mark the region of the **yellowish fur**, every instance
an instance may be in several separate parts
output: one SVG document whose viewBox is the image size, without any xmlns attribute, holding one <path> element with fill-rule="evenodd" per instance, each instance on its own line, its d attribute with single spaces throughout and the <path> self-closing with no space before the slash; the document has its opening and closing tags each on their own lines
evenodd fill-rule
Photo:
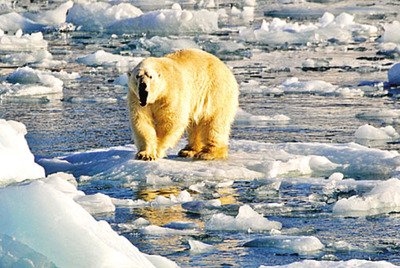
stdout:
<svg viewBox="0 0 400 268">
<path fill-rule="evenodd" d="M 179 156 L 206 160 L 227 158 L 228 152 L 228 143 L 231 125 L 234 119 L 238 105 L 238 96 L 239 92 L 237 83 L 230 69 L 216 57 L 206 52 L 195 49 L 188 49 L 172 53 L 160 58 L 151 57 L 144 60 L 128 74 L 129 80 L 128 105 L 130 113 L 130 120 L 135 144 L 138 148 L 137 159 L 154 160 L 165 156 L 165 150 L 174 147 L 186 129 L 188 133 L 188 144 L 179 152 Z M 141 104 L 139 89 L 139 84 L 145 85 L 148 94 L 145 105 Z"/>
</svg>

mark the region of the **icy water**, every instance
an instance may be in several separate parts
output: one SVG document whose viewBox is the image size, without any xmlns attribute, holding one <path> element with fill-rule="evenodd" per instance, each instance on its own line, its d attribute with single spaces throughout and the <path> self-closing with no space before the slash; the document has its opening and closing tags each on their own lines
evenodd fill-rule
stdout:
<svg viewBox="0 0 400 268">
<path fill-rule="evenodd" d="M 377 127 L 392 125 L 396 130 L 400 130 L 399 120 L 386 121 L 372 116 L 361 116 L 366 113 L 373 114 L 377 111 L 400 109 L 395 90 L 384 89 L 388 69 L 396 60 L 396 55 L 379 53 L 378 36 L 355 39 L 345 43 L 332 40 L 320 43 L 293 44 L 244 41 L 238 39 L 240 27 L 258 28 L 263 18 L 271 22 L 272 17 L 287 18 L 300 23 L 315 22 L 327 11 L 337 15 L 344 11 L 355 15 L 355 22 L 376 25 L 382 34 L 382 25 L 397 19 L 400 8 L 397 1 L 286 1 L 300 4 L 284 4 L 273 1 L 257 1 L 253 23 L 227 19 L 220 21 L 219 30 L 210 34 L 189 34 L 173 38 L 193 41 L 202 48 L 220 57 L 231 67 L 241 87 L 240 108 L 254 115 L 271 116 L 281 114 L 289 117 L 290 121 L 252 121 L 236 123 L 232 130 L 232 139 L 276 143 L 298 142 L 331 143 L 346 143 L 355 141 L 354 133 L 359 126 L 369 123 Z M 181 205 L 161 207 L 118 207 L 114 215 L 95 215 L 111 223 L 114 229 L 125 236 L 144 253 L 166 256 L 183 267 L 252 267 L 287 264 L 304 259 L 329 260 L 347 260 L 351 259 L 384 260 L 400 266 L 400 216 L 395 213 L 363 217 L 340 217 L 332 215 L 332 207 L 338 198 L 366 192 L 373 187 L 327 196 L 320 183 L 313 183 L 312 179 L 324 181 L 325 177 L 286 177 L 277 191 L 269 178 L 253 180 L 232 177 L 233 185 L 206 188 L 203 193 L 188 190 L 196 200 L 221 199 L 222 206 L 218 209 L 190 210 Z M 151 35 L 120 35 L 116 38 L 106 33 L 76 31 L 68 33 L 46 33 L 43 38 L 49 42 L 48 49 L 56 59 L 69 62 L 60 69 L 78 72 L 82 78 L 65 84 L 62 95 L 39 98 L 7 98 L 0 101 L 0 118 L 23 122 L 28 128 L 27 140 L 34 155 L 39 159 L 67 155 L 71 153 L 131 144 L 126 105 L 126 88 L 112 84 L 120 72 L 115 66 L 90 67 L 76 63 L 76 58 L 87 55 L 101 49 L 116 54 L 140 56 L 165 54 L 169 50 L 146 46 L 143 40 L 150 39 Z M 245 243 L 256 238 L 264 237 L 265 233 L 205 230 L 204 225 L 213 213 L 220 212 L 235 216 L 242 204 L 249 204 L 269 219 L 283 223 L 282 234 L 316 236 L 326 246 L 322 250 L 305 254 L 264 246 L 244 247 Z M 177 195 L 197 182 L 173 179 L 167 186 L 155 186 L 122 178 L 86 179 L 90 174 L 83 174 L 79 188 L 89 194 L 100 192 L 116 198 L 151 201 L 157 196 Z M 364 96 L 346 96 L 316 92 L 284 93 L 258 92 L 259 87 L 276 88 L 292 76 L 302 81 L 321 80 L 340 87 L 361 88 L 365 91 Z M 197 222 L 199 229 L 196 233 L 173 235 L 144 234 L 137 229 L 124 229 L 122 224 L 131 223 L 140 216 L 158 226 L 177 221 Z M 208 253 L 194 254 L 189 251 L 188 239 L 195 239 L 212 245 L 216 248 Z M 369 143 L 371 147 L 387 150 L 400 150 L 399 140 L 389 142 Z M 137 0 L 135 5 L 145 11 L 160 8 Z M 232 3 L 242 8 L 242 1 L 223 1 L 219 6 L 228 10 Z M 19 67 L 4 64 L 0 70 L 3 75 Z M 318 61 L 320 65 L 309 67 L 303 63 L 308 59 Z M 376 180 L 388 179 L 383 175 L 370 178 Z M 171 151 L 170 158 L 174 158 L 178 147 Z M 39 8 L 48 9 L 53 6 L 42 4 Z M 186 8 L 194 8 L 191 4 L 181 5 Z M 38 9 L 37 5 L 27 7 Z"/>
</svg>

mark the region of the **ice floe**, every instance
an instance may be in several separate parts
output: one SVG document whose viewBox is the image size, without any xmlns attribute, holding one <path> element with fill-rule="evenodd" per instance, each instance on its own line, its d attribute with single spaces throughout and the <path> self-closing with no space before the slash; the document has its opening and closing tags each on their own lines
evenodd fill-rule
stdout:
<svg viewBox="0 0 400 268">
<path fill-rule="evenodd" d="M 86 31 L 102 31 L 106 29 L 109 25 L 117 21 L 138 16 L 143 13 L 140 9 L 128 3 L 122 3 L 114 5 L 108 3 L 102 2 L 87 2 L 85 3 L 80 3 L 74 4 L 72 8 L 69 11 L 67 16 L 66 21 L 72 23 L 77 26 L 79 30 Z"/>
<path fill-rule="evenodd" d="M 240 108 L 239 108 L 236 114 L 235 123 L 242 124 L 249 123 L 253 122 L 251 123 L 270 122 L 286 122 L 290 120 L 290 118 L 289 117 L 282 114 L 275 115 L 271 116 L 259 115 L 254 115 L 247 112 Z"/>
<path fill-rule="evenodd" d="M 99 50 L 91 54 L 81 57 L 77 58 L 76 62 L 91 66 L 114 66 L 118 68 L 121 72 L 126 71 L 132 67 L 136 66 L 144 58 L 138 57 L 134 57 L 118 55 L 107 52 L 103 50 Z"/>
<path fill-rule="evenodd" d="M 28 184 L 12 186 L 0 190 L 0 212 L 2 216 L 0 223 L 0 233 L 10 236 L 34 250 L 44 255 L 56 265 L 66 267 L 95 267 L 99 266 L 138 267 L 165 267 L 176 267 L 174 263 L 164 258 L 156 258 L 161 262 L 154 265 L 152 257 L 142 253 L 125 238 L 119 235 L 111 229 L 110 225 L 104 221 L 97 221 L 70 197 L 52 186 L 42 181 L 36 181 Z"/>
<path fill-rule="evenodd" d="M 315 253 L 325 248 L 325 247 L 317 237 L 313 236 L 295 236 L 277 235 L 275 236 L 271 236 L 260 238 L 255 239 L 245 243 L 244 246 L 249 247 L 263 247 L 274 248 L 284 252 L 285 253 L 296 253 L 302 255 Z"/>
<path fill-rule="evenodd" d="M 198 254 L 208 252 L 216 249 L 215 248 L 213 245 L 211 245 L 207 244 L 200 241 L 194 240 L 193 239 L 189 239 L 188 241 L 190 248 L 190 252 L 193 253 Z"/>
<path fill-rule="evenodd" d="M 273 268 L 271 267 L 278 268 L 313 268 L 311 267 L 320 268 L 372 268 L 370 267 L 379 268 L 394 268 L 399 266 L 397 266 L 385 261 L 371 261 L 363 260 L 354 259 L 346 261 L 326 261 L 306 260 L 299 262 L 295 262 L 290 264 L 277 266 L 260 266 L 260 268 L 268 268 L 266 267 Z"/>
<path fill-rule="evenodd" d="M 396 86 L 400 86 L 400 63 L 396 63 L 389 69 L 388 74 L 388 81 L 390 85 Z M 400 23 L 399 26 L 400 28 Z"/>
<path fill-rule="evenodd" d="M 34 157 L 29 148 L 26 140 L 24 139 L 27 132 L 25 125 L 16 121 L 0 119 L 0 173 L 0 183 L 1 185 L 22 181 L 28 179 L 36 179 L 45 177 L 45 173 L 43 168 L 34 162 Z"/>
<path fill-rule="evenodd" d="M 369 140 L 392 140 L 400 137 L 399 133 L 392 127 L 394 126 L 388 126 L 379 128 L 375 128 L 375 127 L 368 124 L 364 124 L 366 125 L 361 126 L 357 129 L 355 133 L 355 137 L 358 139 Z"/>
<path fill-rule="evenodd" d="M 26 51 L 30 52 L 35 50 L 39 50 L 46 49 L 48 45 L 47 41 L 43 39 L 43 34 L 40 32 L 29 34 L 23 34 L 22 30 L 18 28 L 14 35 L 4 34 L 0 25 L 0 50 L 5 51 Z"/>
<path fill-rule="evenodd" d="M 148 33 L 152 35 L 169 35 L 173 34 L 180 35 L 184 33 L 209 33 L 218 29 L 218 13 L 204 9 L 200 10 L 182 10 L 178 4 L 174 9 L 166 9 L 147 12 L 142 15 L 117 21 L 108 26 L 107 31 L 113 33 L 119 34 L 128 33 Z"/>
<path fill-rule="evenodd" d="M 392 23 L 388 23 L 384 25 L 384 30 L 385 30 L 382 36 L 382 40 L 380 41 L 387 43 L 395 43 L 400 44 L 400 35 L 398 30 L 400 26 L 400 22 L 398 21 L 393 21 Z"/>
<path fill-rule="evenodd" d="M 244 205 L 239 208 L 238 215 L 235 217 L 223 214 L 223 213 L 214 214 L 206 223 L 205 229 L 210 230 L 238 231 L 251 232 L 257 232 L 268 231 L 272 229 L 278 229 L 278 230 L 282 228 L 282 223 L 275 221 L 271 221 L 264 217 L 260 214 L 255 211 L 248 205 Z"/>
<path fill-rule="evenodd" d="M 371 25 L 361 24 L 354 22 L 354 16 L 346 13 L 342 13 L 336 17 L 332 14 L 327 12 L 316 23 L 300 24 L 297 22 L 292 23 L 275 17 L 271 22 L 267 22 L 264 20 L 259 28 L 255 30 L 246 28 L 240 30 L 240 38 L 247 41 L 254 42 L 260 42 L 270 44 L 282 44 L 286 43 L 305 44 L 309 42 L 318 43 L 316 42 L 334 41 L 342 43 L 346 43 L 350 42 L 356 37 L 364 37 L 365 38 L 376 37 L 378 30 L 376 26 Z"/>
<path fill-rule="evenodd" d="M 65 23 L 68 10 L 74 5 L 74 1 L 68 1 L 66 2 L 61 4 L 61 5 L 54 9 L 40 12 L 33 13 L 29 12 L 25 13 L 24 16 L 29 19 L 38 23 L 49 26 L 58 26 L 64 23 Z"/>
<path fill-rule="evenodd" d="M 395 212 L 400 212 L 400 180 L 396 178 L 393 178 L 386 181 L 381 182 L 374 187 L 370 192 L 365 194 L 361 196 L 354 196 L 347 198 L 340 199 L 333 207 L 333 211 L 335 214 L 349 216 L 359 216 L 372 215 L 384 213 Z"/>
</svg>

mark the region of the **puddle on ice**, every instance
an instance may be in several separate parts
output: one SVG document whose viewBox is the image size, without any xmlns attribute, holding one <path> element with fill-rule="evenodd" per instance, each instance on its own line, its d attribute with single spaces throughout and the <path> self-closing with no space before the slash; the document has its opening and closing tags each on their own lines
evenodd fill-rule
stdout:
<svg viewBox="0 0 400 268">
<path fill-rule="evenodd" d="M 359 267 L 370 265 L 381 268 L 400 264 L 399 170 L 400 162 L 398 84 L 398 58 L 400 44 L 396 1 L 309 1 L 302 0 L 214 1 L 149 1 L 135 0 L 128 3 L 111 2 L 28 4 L 0 4 L 0 177 L 1 181 L 0 210 L 4 216 L 0 220 L 0 266 L 30 263 L 47 267 L 68 265 L 68 259 L 76 261 L 75 265 L 90 267 L 109 261 L 115 266 L 135 263 L 143 266 L 174 267 L 164 256 L 183 267 L 217 266 L 253 267 L 278 265 L 336 267 Z M 192 47 L 201 48 L 219 56 L 232 68 L 240 86 L 240 108 L 233 126 L 229 160 L 208 162 L 180 159 L 176 155 L 183 142 L 168 152 L 168 158 L 153 162 L 135 161 L 126 107 L 126 71 L 148 55 L 159 56 L 174 50 Z M 33 234 L 29 237 L 19 230 L 26 230 Z M 51 241 L 42 240 L 49 235 L 55 238 Z M 52 248 L 61 248 L 56 255 Z M 70 237 L 80 238 L 72 243 Z"/>
</svg>

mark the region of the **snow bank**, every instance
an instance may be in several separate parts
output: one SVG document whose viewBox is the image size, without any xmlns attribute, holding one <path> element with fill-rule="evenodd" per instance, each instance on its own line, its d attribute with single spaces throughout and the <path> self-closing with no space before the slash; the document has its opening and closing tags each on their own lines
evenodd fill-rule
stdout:
<svg viewBox="0 0 400 268">
<path fill-rule="evenodd" d="M 354 16 L 346 13 L 342 13 L 336 17 L 332 14 L 327 12 L 318 20 L 320 21 L 316 23 L 300 24 L 297 22 L 291 23 L 281 19 L 275 18 L 270 22 L 263 21 L 263 22 L 259 29 L 254 30 L 245 28 L 240 30 L 239 34 L 241 39 L 253 42 L 259 42 L 271 44 L 282 44 L 286 43 L 299 44 L 305 44 L 309 42 L 317 43 L 319 42 L 334 41 L 342 43 L 348 43 L 357 37 L 364 37 L 369 38 L 377 35 L 377 27 L 370 25 L 361 24 L 354 22 Z"/>
<path fill-rule="evenodd" d="M 392 126 L 388 126 L 379 128 L 376 128 L 368 124 L 364 124 L 366 125 L 361 126 L 357 129 L 355 133 L 355 137 L 358 139 L 375 140 L 390 140 L 395 139 L 400 137 L 400 136 Z"/>
<path fill-rule="evenodd" d="M 77 58 L 76 62 L 84 64 L 90 66 L 114 66 L 120 69 L 128 70 L 132 67 L 134 67 L 141 62 L 144 58 L 138 57 L 122 56 L 106 52 L 103 50 L 99 50 L 91 54 L 78 58 Z"/>
<path fill-rule="evenodd" d="M 55 76 L 53 72 L 45 71 L 35 70 L 29 67 L 23 67 L 17 69 L 6 77 L 6 82 L 1 83 L 4 89 L 5 88 L 4 92 L 0 92 L 6 95 L 18 96 L 37 95 L 51 94 L 58 93 L 62 93 L 63 85 L 63 81 Z"/>
<path fill-rule="evenodd" d="M 375 186 L 370 192 L 362 196 L 353 196 L 349 198 L 345 198 L 341 199 L 334 205 L 333 210 L 334 213 L 337 214 L 349 216 L 368 215 L 372 215 L 384 213 L 395 212 L 400 212 L 400 180 L 396 178 L 393 178 L 386 181 L 384 181 Z"/>
<path fill-rule="evenodd" d="M 28 246 L 35 251 L 44 255 L 57 266 L 64 267 L 154 267 L 152 263 L 153 257 L 143 254 L 125 238 L 113 231 L 108 223 L 101 221 L 97 221 L 85 210 L 81 206 L 74 202 L 72 198 L 56 188 L 51 184 L 40 181 L 36 181 L 29 184 L 8 187 L 0 190 L 0 212 L 2 216 L 0 220 L 0 233 L 13 237 L 18 241 Z M 166 259 L 155 256 L 159 262 L 157 266 L 162 267 L 177 267 L 174 263 Z M 65 188 L 58 183 L 58 187 Z"/>
<path fill-rule="evenodd" d="M 241 124 L 243 124 L 253 122 L 261 122 L 265 121 L 272 122 L 286 122 L 290 120 L 290 118 L 286 116 L 281 114 L 272 116 L 256 115 L 254 115 L 244 111 L 243 109 L 239 108 L 236 114 L 235 122 Z"/>
<path fill-rule="evenodd" d="M 268 268 L 266 267 L 273 268 L 314 268 L 312 267 L 319 268 L 372 268 L 370 267 L 379 268 L 392 268 L 399 267 L 385 261 L 372 261 L 352 259 L 347 261 L 326 261 L 306 260 L 299 262 L 295 262 L 287 265 L 277 266 L 260 266 L 260 268 Z"/>
<path fill-rule="evenodd" d="M 357 89 L 341 88 L 337 86 L 327 82 L 321 80 L 301 81 L 296 77 L 292 77 L 281 83 L 283 84 L 279 86 L 273 91 L 280 91 L 287 94 L 294 93 L 299 94 L 310 93 L 322 95 L 332 95 L 346 97 L 363 96 L 364 94 L 363 90 Z"/>
<path fill-rule="evenodd" d="M 104 30 L 111 24 L 117 21 L 135 17 L 143 14 L 141 10 L 132 5 L 128 3 L 121 3 L 116 5 L 112 5 L 108 3 L 102 2 L 92 3 L 94 2 L 83 3 L 75 4 L 69 11 L 67 16 L 66 21 L 74 24 L 79 27 L 78 29 L 85 31 L 100 31 Z"/>
<path fill-rule="evenodd" d="M 0 25 L 0 50 L 7 51 L 29 51 L 46 49 L 48 45 L 47 41 L 43 40 L 43 34 L 40 32 L 29 34 L 23 34 L 22 30 L 16 31 L 15 35 L 5 35 Z"/>
<path fill-rule="evenodd" d="M 395 86 L 400 86 L 400 63 L 396 63 L 389 69 L 388 74 L 388 81 L 390 85 Z M 400 28 L 400 25 L 399 26 Z"/>
<path fill-rule="evenodd" d="M 206 9 L 193 11 L 186 10 L 182 10 L 179 5 L 174 5 L 175 9 L 166 9 L 149 12 L 137 17 L 116 21 L 107 28 L 107 32 L 120 34 L 127 33 L 149 33 L 152 35 L 169 35 L 173 34 L 180 35 L 184 33 L 209 33 L 218 29 L 218 13 L 206 10 Z"/>
<path fill-rule="evenodd" d="M 283 251 L 290 254 L 295 253 L 303 255 L 317 252 L 321 250 L 325 247 L 317 237 L 311 236 L 294 236 L 279 235 L 275 236 L 270 236 L 262 238 L 258 238 L 251 241 L 245 243 L 244 246 L 249 247 L 262 247 L 275 248 Z"/>
<path fill-rule="evenodd" d="M 267 231 L 273 229 L 281 229 L 283 225 L 279 222 L 275 221 L 271 221 L 264 217 L 260 214 L 255 211 L 248 205 L 244 205 L 239 208 L 239 214 L 235 217 L 229 216 L 222 213 L 214 214 L 206 223 L 205 229 L 210 230 L 215 230 L 234 231 L 257 232 Z"/>
<path fill-rule="evenodd" d="M 0 119 L 0 185 L 8 184 L 12 182 L 17 182 L 29 179 L 35 179 L 44 177 L 45 173 L 43 168 L 34 162 L 34 157 L 29 148 L 24 136 L 28 133 L 27 132 L 25 125 L 16 121 Z"/>
<path fill-rule="evenodd" d="M 45 167 L 48 173 L 59 171 L 68 171 L 76 176 L 86 175 L 109 179 L 125 177 L 129 180 L 140 180 L 148 174 L 154 174 L 160 176 L 169 176 L 175 180 L 192 180 L 197 179 L 228 180 L 285 177 L 292 177 L 308 175 L 328 176 L 336 171 L 341 172 L 347 176 L 359 178 L 391 177 L 398 173 L 397 168 L 400 164 L 400 157 L 397 151 L 387 151 L 369 148 L 355 143 L 341 144 L 307 143 L 280 143 L 276 144 L 239 140 L 230 140 L 230 154 L 227 161 L 193 161 L 189 159 L 176 158 L 162 159 L 150 162 L 135 160 L 136 148 L 132 145 L 77 153 L 52 159 L 42 159 L 38 162 Z M 183 145 L 183 141 L 178 147 L 168 153 L 176 153 Z"/>
</svg>

